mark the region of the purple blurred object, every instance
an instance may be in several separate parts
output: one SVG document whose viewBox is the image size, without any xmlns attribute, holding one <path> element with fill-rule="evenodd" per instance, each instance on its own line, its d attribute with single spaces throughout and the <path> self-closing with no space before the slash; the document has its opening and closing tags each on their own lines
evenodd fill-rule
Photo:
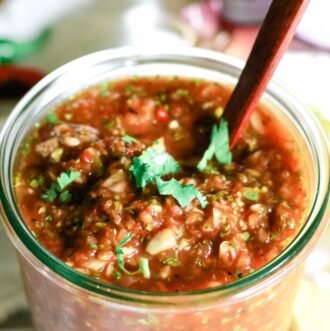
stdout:
<svg viewBox="0 0 330 331">
<path fill-rule="evenodd" d="M 223 0 L 223 15 L 224 19 L 234 23 L 241 24 L 253 24 L 262 22 L 265 16 L 272 1 L 270 0 Z"/>
<path fill-rule="evenodd" d="M 200 1 L 189 5 L 183 8 L 181 14 L 184 21 L 190 25 L 199 36 L 203 39 L 211 39 L 216 35 L 220 28 L 220 17 L 222 5 L 222 0 L 208 0 L 206 1 Z"/>
</svg>

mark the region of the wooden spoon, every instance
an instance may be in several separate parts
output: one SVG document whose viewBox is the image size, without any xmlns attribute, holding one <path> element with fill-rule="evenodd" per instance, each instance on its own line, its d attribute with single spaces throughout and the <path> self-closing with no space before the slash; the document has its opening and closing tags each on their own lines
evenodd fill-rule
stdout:
<svg viewBox="0 0 330 331">
<path fill-rule="evenodd" d="M 228 121 L 230 136 L 230 145 L 232 149 L 235 146 L 239 139 L 242 132 L 248 123 L 249 119 L 274 72 L 285 51 L 288 47 L 293 37 L 297 26 L 309 1 L 310 0 L 273 0 L 262 26 L 259 32 L 250 54 L 236 86 L 225 108 L 223 117 Z"/>
</svg>

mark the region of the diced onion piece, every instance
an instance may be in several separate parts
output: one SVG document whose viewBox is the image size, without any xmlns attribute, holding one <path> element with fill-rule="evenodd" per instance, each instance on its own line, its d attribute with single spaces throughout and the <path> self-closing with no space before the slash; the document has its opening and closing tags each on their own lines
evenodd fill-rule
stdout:
<svg viewBox="0 0 330 331">
<path fill-rule="evenodd" d="M 158 232 L 149 242 L 146 248 L 146 251 L 151 255 L 156 255 L 161 252 L 175 247 L 177 244 L 175 232 L 174 233 L 173 229 L 167 228 L 169 229 L 164 229 Z"/>
<path fill-rule="evenodd" d="M 127 179 L 124 170 L 120 169 L 113 174 L 103 182 L 102 187 L 106 188 L 116 193 L 120 193 L 124 191 L 126 189 L 127 185 Z"/>
</svg>

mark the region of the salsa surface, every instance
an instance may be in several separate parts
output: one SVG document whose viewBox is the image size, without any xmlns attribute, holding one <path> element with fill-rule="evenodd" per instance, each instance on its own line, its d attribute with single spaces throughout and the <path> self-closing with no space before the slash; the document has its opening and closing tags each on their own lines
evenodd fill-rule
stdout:
<svg viewBox="0 0 330 331">
<path fill-rule="evenodd" d="M 49 112 L 45 120 L 39 123 L 22 144 L 17 162 L 14 184 L 18 203 L 22 216 L 38 240 L 50 251 L 71 267 L 92 277 L 124 287 L 157 292 L 178 292 L 209 288 L 231 282 L 248 274 L 261 267 L 275 257 L 288 245 L 303 223 L 306 197 L 299 159 L 292 152 L 291 138 L 265 110 L 259 106 L 241 140 L 230 156 L 226 154 L 222 163 L 212 154 L 201 169 L 197 168 L 206 150 L 210 151 L 214 125 L 218 124 L 231 90 L 217 83 L 174 77 L 151 77 L 147 78 L 128 78 L 91 87 L 70 98 Z M 225 142 L 224 129 L 220 134 L 219 146 Z M 149 172 L 156 167 L 159 172 L 157 177 L 152 177 Z"/>
</svg>

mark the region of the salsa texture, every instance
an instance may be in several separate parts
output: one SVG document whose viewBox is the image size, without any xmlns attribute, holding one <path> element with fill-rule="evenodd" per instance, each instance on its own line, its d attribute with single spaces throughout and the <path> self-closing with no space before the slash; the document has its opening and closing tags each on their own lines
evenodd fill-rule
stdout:
<svg viewBox="0 0 330 331">
<path fill-rule="evenodd" d="M 220 116 L 232 90 L 215 82 L 174 77 L 123 78 L 83 90 L 49 111 L 45 119 L 38 123 L 23 143 L 17 159 L 14 184 L 18 204 L 23 218 L 37 239 L 50 251 L 71 267 L 94 278 L 127 288 L 159 292 L 183 292 L 219 286 L 236 280 L 253 272 L 277 256 L 296 235 L 304 221 L 306 196 L 300 160 L 292 151 L 292 138 L 263 106 L 259 106 L 239 143 L 233 151 L 229 151 L 227 124 Z"/>
</svg>

